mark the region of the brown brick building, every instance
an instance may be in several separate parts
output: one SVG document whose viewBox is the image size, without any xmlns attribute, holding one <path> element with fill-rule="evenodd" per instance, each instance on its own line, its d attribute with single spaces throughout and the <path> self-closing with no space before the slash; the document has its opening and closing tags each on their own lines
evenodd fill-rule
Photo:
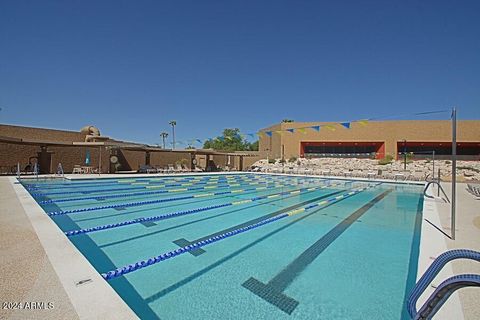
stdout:
<svg viewBox="0 0 480 320">
<path fill-rule="evenodd" d="M 413 121 L 388 121 L 352 122 L 349 129 L 339 123 L 327 122 L 297 122 L 277 124 L 261 130 L 265 134 L 261 134 L 259 144 L 259 151 L 265 157 L 275 158 L 306 157 L 369 157 L 382 158 L 388 154 L 394 157 L 405 150 L 414 154 L 419 157 L 423 154 L 431 154 L 433 150 L 439 158 L 447 158 L 451 155 L 452 125 L 450 121 L 427 121 L 421 120 Z M 463 120 L 457 122 L 457 152 L 459 159 L 470 160 L 480 160 L 480 120 Z"/>
<path fill-rule="evenodd" d="M 93 136 L 80 132 L 8 125 L 0 125 L 0 173 L 12 173 L 16 171 L 17 163 L 19 163 L 22 171 L 35 163 L 39 163 L 40 173 L 54 173 L 60 162 L 65 173 L 72 172 L 75 165 L 84 165 L 88 152 L 90 160 L 90 166 L 104 173 L 111 173 L 121 171 L 136 171 L 141 165 L 148 165 L 156 167 L 164 167 L 178 163 L 184 163 L 188 168 L 192 167 L 193 162 L 204 169 L 210 165 L 240 170 L 250 165 L 258 159 L 253 152 L 248 154 L 242 153 L 227 153 L 210 150 L 167 150 L 142 144 L 120 141 L 103 136 Z M 111 163 L 112 155 L 119 160 L 115 163 Z"/>
</svg>

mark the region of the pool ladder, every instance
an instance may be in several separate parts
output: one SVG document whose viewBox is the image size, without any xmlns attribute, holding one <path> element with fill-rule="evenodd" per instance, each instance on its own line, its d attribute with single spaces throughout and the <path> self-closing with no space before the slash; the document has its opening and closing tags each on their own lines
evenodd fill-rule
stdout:
<svg viewBox="0 0 480 320">
<path fill-rule="evenodd" d="M 448 203 L 450 203 L 450 200 L 447 195 L 440 183 L 439 181 L 435 180 L 430 180 L 432 181 L 428 181 L 427 184 L 426 184 L 423 192 L 424 196 L 431 199 L 435 199 L 435 196 L 427 194 L 427 191 L 430 186 L 430 185 L 434 184 L 438 186 L 438 197 L 441 189 L 443 195 L 445 196 L 445 200 L 443 197 L 442 200 Z"/>
<path fill-rule="evenodd" d="M 442 282 L 436 289 L 432 295 L 428 298 L 418 312 L 416 306 L 418 300 L 421 295 L 436 276 L 448 262 L 457 259 L 468 259 L 480 262 L 480 252 L 464 249 L 458 249 L 445 252 L 438 256 L 418 281 L 411 292 L 407 300 L 407 309 L 411 318 L 416 320 L 425 319 L 431 319 L 443 305 L 453 292 L 461 288 L 466 287 L 480 287 L 480 275 L 476 274 L 462 274 L 451 277 Z"/>
</svg>

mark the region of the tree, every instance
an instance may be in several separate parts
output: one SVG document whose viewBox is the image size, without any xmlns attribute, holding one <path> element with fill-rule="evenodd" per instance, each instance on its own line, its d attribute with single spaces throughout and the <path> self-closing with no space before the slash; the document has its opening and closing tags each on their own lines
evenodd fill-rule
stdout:
<svg viewBox="0 0 480 320">
<path fill-rule="evenodd" d="M 283 118 L 282 123 L 291 123 L 295 121 L 291 119 L 290 119 L 284 119 Z"/>
<path fill-rule="evenodd" d="M 206 141 L 202 147 L 206 149 L 210 148 L 215 150 L 232 151 L 245 151 L 254 150 L 251 145 L 258 150 L 258 142 L 251 144 L 241 136 L 239 128 L 230 129 L 232 128 L 228 128 L 223 130 L 223 135 Z"/>
<path fill-rule="evenodd" d="M 250 145 L 249 148 L 250 146 L 249 150 L 252 151 L 258 151 L 259 149 L 259 142 L 257 139 L 255 142 L 251 143 L 248 144 Z"/>
</svg>

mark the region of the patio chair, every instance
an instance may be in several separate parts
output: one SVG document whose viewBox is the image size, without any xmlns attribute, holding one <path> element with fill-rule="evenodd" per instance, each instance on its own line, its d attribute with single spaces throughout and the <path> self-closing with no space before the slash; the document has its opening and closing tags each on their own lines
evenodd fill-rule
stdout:
<svg viewBox="0 0 480 320">
<path fill-rule="evenodd" d="M 79 165 L 74 165 L 73 169 L 72 174 L 83 174 L 84 172 L 81 166 Z"/>
</svg>

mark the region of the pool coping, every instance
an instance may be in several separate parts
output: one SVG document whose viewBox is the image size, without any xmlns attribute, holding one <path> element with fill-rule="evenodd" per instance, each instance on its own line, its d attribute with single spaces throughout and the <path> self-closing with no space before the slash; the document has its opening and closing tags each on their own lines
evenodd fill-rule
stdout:
<svg viewBox="0 0 480 320">
<path fill-rule="evenodd" d="M 59 229 L 22 185 L 16 182 L 17 177 L 10 177 L 10 181 L 20 202 L 24 209 L 46 253 L 73 305 L 80 318 L 91 318 L 100 317 L 106 319 L 139 319 L 124 301 L 93 267 L 90 263 Z M 434 199 L 424 198 L 418 264 L 417 281 L 431 263 L 432 258 L 447 250 L 447 243 L 441 234 L 430 224 L 425 220 L 427 219 L 436 225 L 440 225 L 439 211 Z M 81 180 L 117 178 L 174 177 L 188 176 L 245 174 L 246 172 L 187 172 L 176 174 L 149 174 L 81 175 L 68 175 L 64 178 L 70 180 Z M 247 172 L 256 175 L 267 175 L 288 176 L 368 182 L 381 182 L 395 184 L 407 184 L 424 185 L 427 183 L 420 181 L 399 181 L 383 179 L 373 179 L 354 177 L 322 176 L 316 175 L 252 172 Z M 454 293 L 435 318 L 444 319 L 465 319 L 458 294 Z M 443 280 L 453 275 L 452 267 L 447 265 L 433 283 L 439 285 L 438 278 Z M 435 288 L 429 287 L 419 300 L 419 305 L 433 292 Z M 75 283 L 83 279 L 93 279 L 90 283 L 76 287 Z M 70 258 L 67 263 L 64 259 L 65 255 Z M 103 302 L 100 306 L 97 301 Z"/>
<path fill-rule="evenodd" d="M 436 197 L 432 199 L 424 197 L 420 241 L 419 255 L 417 273 L 417 282 L 434 260 L 437 257 L 442 253 L 449 250 L 447 244 L 445 237 L 435 226 L 441 226 L 439 209 L 438 204 L 439 199 Z M 456 319 L 460 320 L 464 319 L 464 315 L 462 305 L 457 291 L 451 295 L 435 316 L 435 319 Z M 417 305 L 418 310 L 441 282 L 455 275 L 451 263 L 447 263 L 442 269 L 418 300 Z M 427 191 L 432 191 L 434 187 L 432 184 Z"/>
<path fill-rule="evenodd" d="M 74 309 L 80 319 L 139 319 L 136 315 L 117 293 L 100 275 L 57 226 L 53 220 L 48 217 L 43 210 L 23 186 L 19 183 L 15 177 L 9 177 L 10 182 L 19 201 L 38 238 Z"/>
</svg>

